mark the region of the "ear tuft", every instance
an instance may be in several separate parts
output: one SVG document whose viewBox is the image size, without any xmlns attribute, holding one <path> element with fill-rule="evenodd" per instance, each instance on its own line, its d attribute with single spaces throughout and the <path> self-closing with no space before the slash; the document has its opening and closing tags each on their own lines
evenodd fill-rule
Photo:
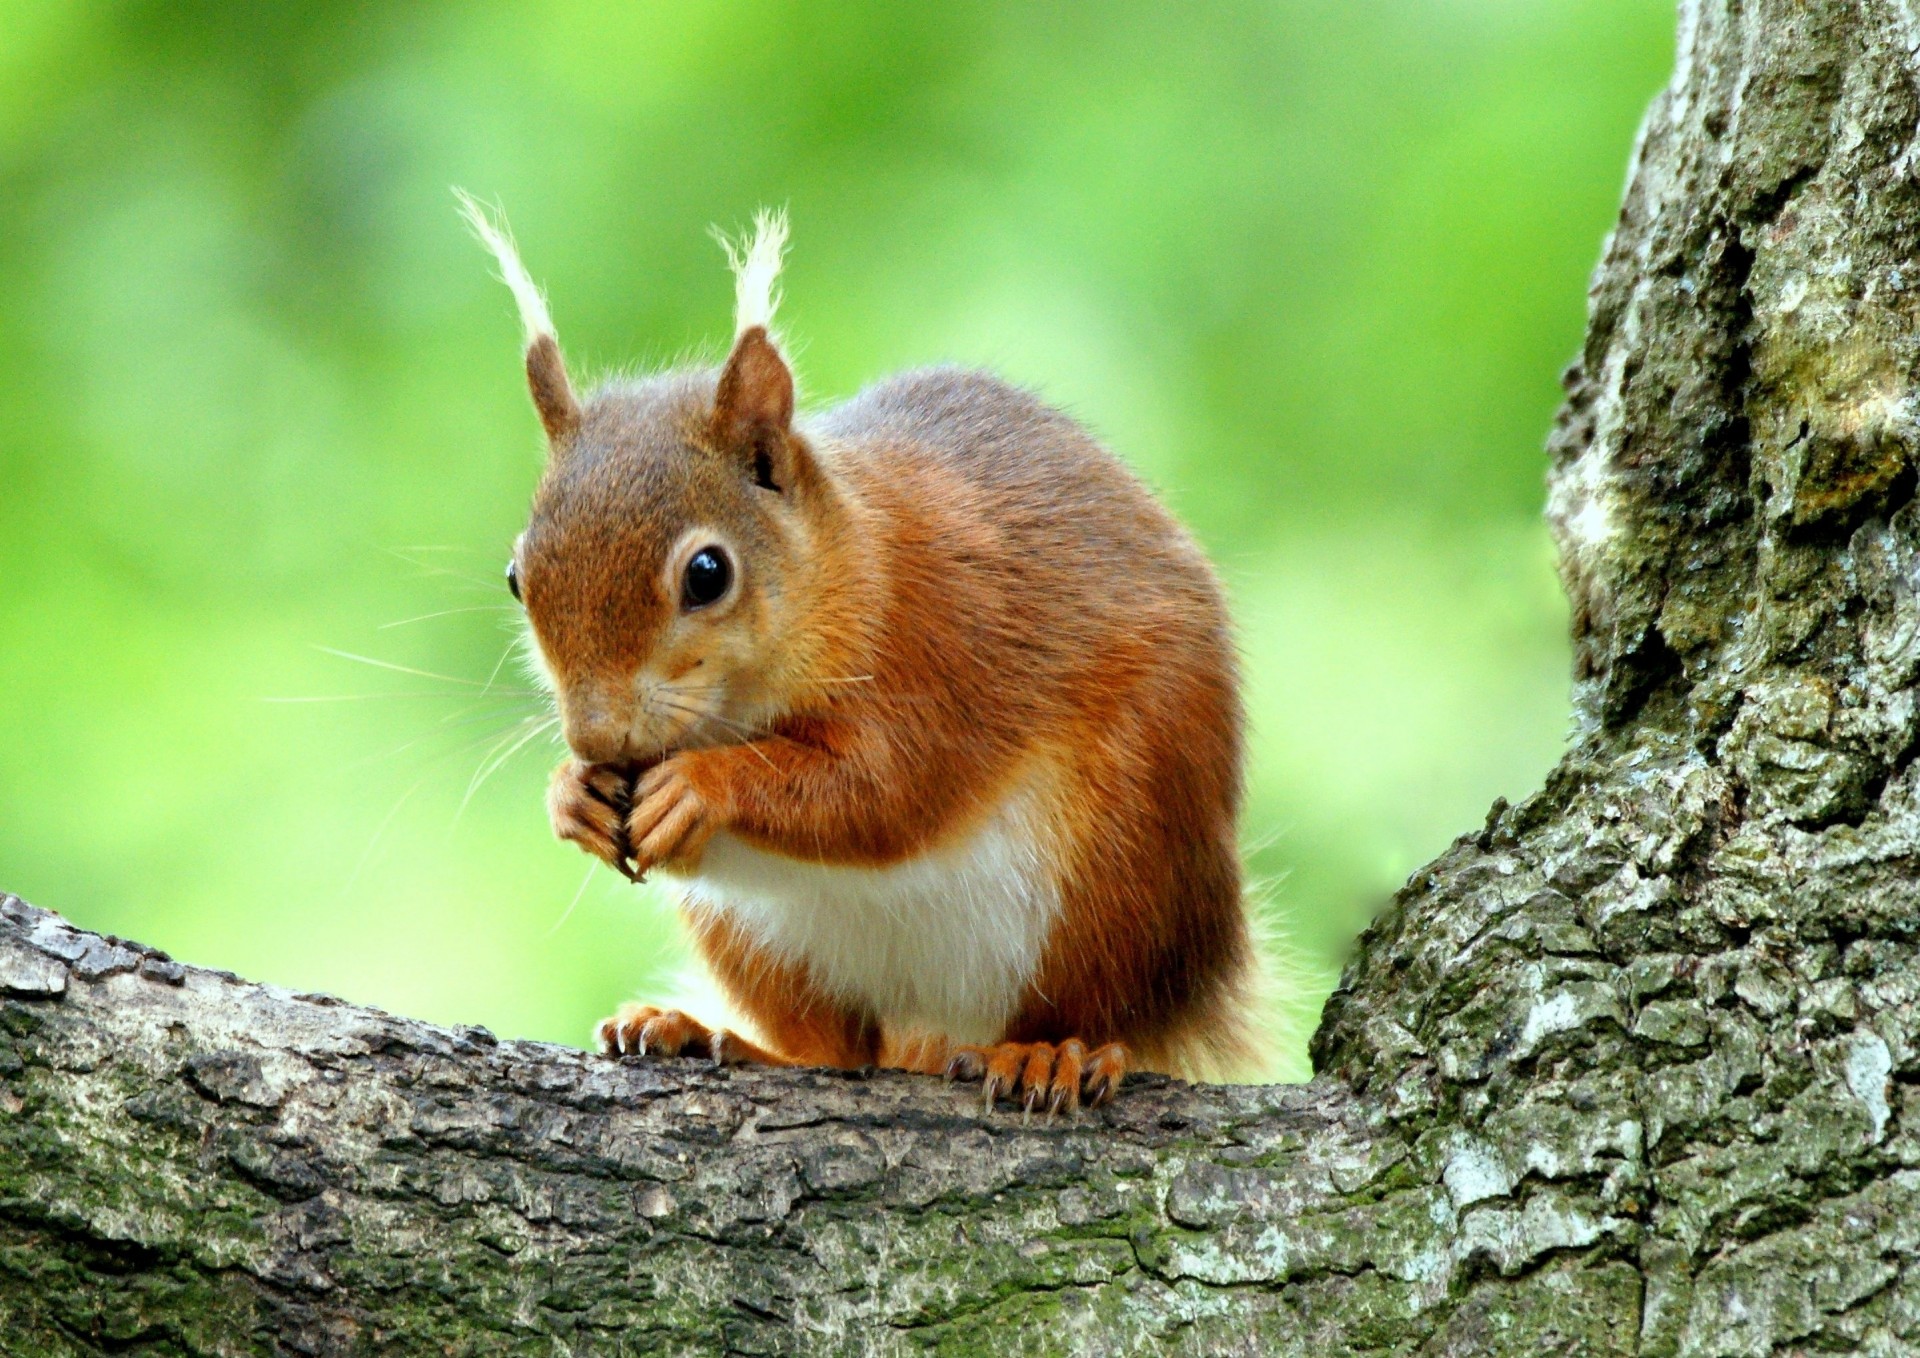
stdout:
<svg viewBox="0 0 1920 1358">
<path fill-rule="evenodd" d="M 494 256 L 500 271 L 500 277 L 514 296 L 525 333 L 525 342 L 530 345 L 540 334 L 557 338 L 544 296 L 523 265 L 502 213 L 496 209 L 491 213 L 464 190 L 456 187 L 453 191 L 460 205 L 462 216 L 475 236 Z"/>
<path fill-rule="evenodd" d="M 525 361 L 530 391 L 536 410 L 550 441 L 556 444 L 576 431 L 582 416 L 566 372 L 545 298 L 523 265 L 503 216 L 497 209 L 491 213 L 462 189 L 454 188 L 463 217 L 474 234 L 496 258 L 502 280 L 514 296 L 525 334 Z"/>
<path fill-rule="evenodd" d="M 735 240 L 715 227 L 713 233 L 726 252 L 735 277 L 736 291 L 735 333 L 737 337 L 756 327 L 769 331 L 779 300 L 777 285 L 788 237 L 788 222 L 784 211 L 763 209 L 756 214 L 751 235 Z"/>
</svg>

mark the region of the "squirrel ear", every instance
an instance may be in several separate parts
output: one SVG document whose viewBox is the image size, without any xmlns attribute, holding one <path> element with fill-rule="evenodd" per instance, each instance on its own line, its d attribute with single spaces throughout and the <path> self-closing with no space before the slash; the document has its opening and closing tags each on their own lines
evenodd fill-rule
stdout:
<svg viewBox="0 0 1920 1358">
<path fill-rule="evenodd" d="M 790 432 L 794 408 L 794 384 L 790 370 L 764 326 L 753 325 L 742 332 L 719 378 L 711 424 L 712 437 L 721 448 L 739 453 L 749 460 L 755 481 L 768 489 L 784 490 L 792 481 L 800 455 Z"/>
<path fill-rule="evenodd" d="M 525 358 L 528 381 L 533 403 L 551 444 L 556 446 L 578 430 L 581 420 L 581 411 L 570 384 L 556 339 L 550 332 L 534 335 L 527 348 Z"/>
</svg>

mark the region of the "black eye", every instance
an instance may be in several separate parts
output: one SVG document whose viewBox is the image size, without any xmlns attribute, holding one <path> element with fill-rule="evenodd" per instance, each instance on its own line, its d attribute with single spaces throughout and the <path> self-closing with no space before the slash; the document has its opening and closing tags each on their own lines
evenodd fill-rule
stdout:
<svg viewBox="0 0 1920 1358">
<path fill-rule="evenodd" d="M 518 602 L 522 599 L 521 587 L 516 562 L 511 559 L 507 565 L 505 575 L 507 586 L 513 598 Z"/>
<path fill-rule="evenodd" d="M 682 606 L 690 610 L 708 606 L 724 596 L 732 580 L 733 570 L 727 554 L 719 546 L 708 546 L 695 553 L 686 565 L 682 593 Z"/>
</svg>

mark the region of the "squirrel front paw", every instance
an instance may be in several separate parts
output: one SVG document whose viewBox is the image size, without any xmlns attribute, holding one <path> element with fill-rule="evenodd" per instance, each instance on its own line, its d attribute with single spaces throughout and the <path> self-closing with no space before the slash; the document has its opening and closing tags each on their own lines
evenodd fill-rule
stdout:
<svg viewBox="0 0 1920 1358">
<path fill-rule="evenodd" d="M 632 790 L 628 775 L 616 767 L 568 759 L 556 768 L 549 785 L 547 803 L 553 830 L 559 838 L 573 842 L 627 876 L 638 876 L 625 865 L 629 856 L 626 823 Z"/>
<path fill-rule="evenodd" d="M 705 846 L 724 821 L 718 807 L 695 786 L 688 773 L 685 756 L 675 756 L 647 771 L 635 786 L 625 828 L 626 843 L 638 877 L 657 865 L 690 868 L 697 864 Z"/>
</svg>

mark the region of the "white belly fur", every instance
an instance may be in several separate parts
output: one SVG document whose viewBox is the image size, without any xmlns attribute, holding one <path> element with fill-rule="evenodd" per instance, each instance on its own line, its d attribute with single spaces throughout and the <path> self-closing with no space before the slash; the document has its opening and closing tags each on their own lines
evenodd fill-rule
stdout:
<svg viewBox="0 0 1920 1358">
<path fill-rule="evenodd" d="M 882 868 L 815 864 L 760 850 L 723 831 L 709 842 L 696 875 L 686 880 L 689 909 L 718 911 L 776 955 L 804 965 L 816 984 L 841 1001 L 873 1013 L 891 1034 L 924 1033 L 977 1044 L 999 1040 L 1036 972 L 1046 937 L 1059 913 L 1060 899 L 1043 794 L 1029 779 L 965 835 L 909 860 Z"/>
</svg>

